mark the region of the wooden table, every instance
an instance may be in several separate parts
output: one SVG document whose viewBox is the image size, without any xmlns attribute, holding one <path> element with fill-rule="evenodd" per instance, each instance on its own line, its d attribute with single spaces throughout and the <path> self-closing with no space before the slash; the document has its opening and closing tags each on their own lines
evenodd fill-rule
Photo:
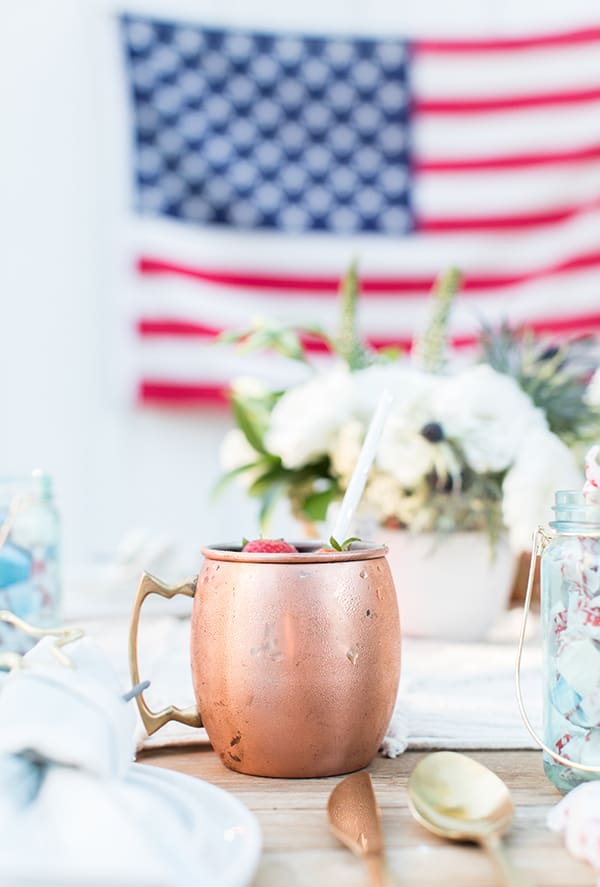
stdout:
<svg viewBox="0 0 600 887">
<path fill-rule="evenodd" d="M 280 780 L 246 776 L 226 770 L 209 746 L 200 746 L 194 750 L 173 748 L 143 753 L 139 758 L 142 762 L 169 768 L 204 779 L 227 790 L 244 802 L 257 816 L 262 830 L 264 848 L 254 887 L 365 887 L 367 880 L 361 861 L 353 857 L 327 830 L 326 799 L 340 777 L 309 780 Z M 495 887 L 501 883 L 487 857 L 476 846 L 451 844 L 435 837 L 414 822 L 407 808 L 405 788 L 408 776 L 421 756 L 420 752 L 409 752 L 394 760 L 377 757 L 369 768 L 382 812 L 390 867 L 397 877 L 398 887 Z M 596 882 L 591 868 L 574 860 L 563 847 L 562 836 L 550 832 L 545 825 L 546 811 L 559 800 L 560 796 L 543 774 L 541 753 L 536 751 L 488 751 L 471 753 L 473 757 L 490 767 L 506 781 L 512 791 L 517 810 L 512 830 L 506 839 L 516 865 L 530 878 L 532 887 L 592 887 Z"/>
</svg>

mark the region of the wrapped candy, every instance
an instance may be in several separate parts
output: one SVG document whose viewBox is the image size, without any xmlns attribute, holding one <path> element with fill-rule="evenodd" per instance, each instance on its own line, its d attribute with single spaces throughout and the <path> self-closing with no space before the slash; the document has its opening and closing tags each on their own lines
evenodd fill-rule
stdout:
<svg viewBox="0 0 600 887">
<path fill-rule="evenodd" d="M 566 629 L 568 624 L 567 618 L 568 610 L 560 603 L 554 607 L 551 618 L 552 622 L 552 628 L 554 635 L 559 640 L 562 634 Z"/>
<path fill-rule="evenodd" d="M 600 465 L 597 458 L 600 454 L 600 445 L 594 445 L 587 453 L 585 459 L 585 470 L 586 478 L 583 490 L 583 495 L 586 501 L 590 504 L 600 504 Z"/>
<path fill-rule="evenodd" d="M 561 567 L 562 578 L 565 583 L 573 586 L 573 591 L 582 592 L 588 596 L 593 596 L 600 591 L 600 576 L 596 554 L 595 540 L 589 540 L 581 538 L 578 546 L 571 547 Z"/>
<path fill-rule="evenodd" d="M 564 644 L 557 658 L 557 665 L 558 671 L 570 687 L 582 697 L 586 697 L 598 690 L 600 674 L 600 648 L 592 639 L 577 639 Z"/>
<path fill-rule="evenodd" d="M 595 725 L 596 721 L 590 721 L 590 715 L 584 708 L 582 704 L 583 698 L 561 677 L 556 684 L 551 694 L 552 703 L 557 712 L 560 712 L 564 718 L 572 724 L 581 727 L 588 728 Z"/>
<path fill-rule="evenodd" d="M 574 789 L 549 812 L 547 820 L 548 827 L 553 831 L 565 833 L 565 842 L 568 850 L 577 858 L 586 861 L 600 871 L 600 784 L 585 784 Z"/>
</svg>

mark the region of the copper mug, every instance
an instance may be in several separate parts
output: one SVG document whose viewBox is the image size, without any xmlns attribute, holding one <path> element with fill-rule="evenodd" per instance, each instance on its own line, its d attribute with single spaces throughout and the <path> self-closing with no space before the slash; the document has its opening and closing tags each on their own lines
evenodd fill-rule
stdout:
<svg viewBox="0 0 600 887">
<path fill-rule="evenodd" d="M 213 748 L 227 767 L 243 773 L 274 777 L 319 777 L 355 771 L 366 766 L 377 753 L 391 718 L 398 687 L 400 664 L 400 628 L 396 594 L 384 546 L 355 542 L 348 552 L 318 551 L 319 543 L 296 543 L 299 553 L 271 554 L 242 552 L 238 546 L 216 545 L 203 549 L 204 561 L 197 579 L 178 586 L 167 586 L 145 573 L 141 579 L 131 618 L 129 652 L 132 682 L 138 684 L 137 638 L 141 605 L 149 594 L 170 598 L 180 593 L 193 598 L 190 660 L 197 707 L 151 712 L 141 694 L 136 700 L 145 726 L 150 735 L 171 720 L 198 727 L 204 725 Z"/>
</svg>

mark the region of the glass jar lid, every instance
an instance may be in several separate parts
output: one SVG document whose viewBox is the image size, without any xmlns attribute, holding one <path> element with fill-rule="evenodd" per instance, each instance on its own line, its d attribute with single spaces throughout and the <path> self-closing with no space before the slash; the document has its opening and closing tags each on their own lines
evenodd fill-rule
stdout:
<svg viewBox="0 0 600 887">
<path fill-rule="evenodd" d="M 555 503 L 553 507 L 556 520 L 550 522 L 550 526 L 556 529 L 561 529 L 557 524 L 570 523 L 600 526 L 600 505 L 588 502 L 581 491 L 566 490 L 568 491 L 556 491 L 555 496 Z"/>
</svg>

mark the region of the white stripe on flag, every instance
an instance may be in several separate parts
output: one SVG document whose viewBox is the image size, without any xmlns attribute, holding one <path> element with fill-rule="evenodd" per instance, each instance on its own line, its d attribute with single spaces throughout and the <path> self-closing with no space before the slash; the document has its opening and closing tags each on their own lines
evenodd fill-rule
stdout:
<svg viewBox="0 0 600 887">
<path fill-rule="evenodd" d="M 135 287 L 140 317 L 147 319 L 175 319 L 218 329 L 251 327 L 257 319 L 267 319 L 291 325 L 318 325 L 329 333 L 336 333 L 339 323 L 339 308 L 337 300 L 306 296 L 299 299 L 280 296 L 277 300 L 261 296 L 260 292 L 251 290 L 240 296 L 239 288 L 227 287 L 182 279 L 172 281 L 167 289 L 161 282 L 143 281 Z M 477 335 L 483 321 L 494 324 L 509 320 L 515 323 L 564 318 L 579 314 L 600 313 L 599 270 L 574 272 L 551 280 L 535 281 L 512 288 L 508 291 L 495 290 L 479 298 L 461 296 L 457 298 L 450 321 L 450 330 L 454 336 Z M 419 296 L 407 296 L 400 299 L 372 297 L 361 301 L 359 315 L 361 330 L 365 336 L 394 337 L 410 337 L 425 324 L 429 310 L 429 301 Z"/>
<path fill-rule="evenodd" d="M 492 59 L 489 52 L 462 53 L 451 56 L 440 54 L 416 53 L 411 75 L 411 86 L 418 99 L 431 98 L 484 98 L 553 93 L 600 86 L 600 42 L 584 45 L 544 48 L 537 47 L 528 50 L 495 52 Z"/>
<path fill-rule="evenodd" d="M 417 115 L 412 132 L 414 157 L 418 161 L 435 158 L 496 157 L 524 153 L 544 152 L 579 148 L 600 142 L 600 101 L 574 105 L 511 110 L 488 113 L 468 113 L 441 115 Z"/>
<path fill-rule="evenodd" d="M 131 263 L 131 275 L 135 276 L 133 265 L 136 257 L 146 255 L 181 263 L 191 267 L 244 272 L 298 274 L 309 277 L 328 276 L 341 277 L 352 258 L 358 258 L 361 274 L 394 277 L 433 276 L 451 265 L 479 274 L 504 274 L 533 272 L 600 248 L 600 210 L 594 209 L 553 227 L 549 234 L 547 229 L 536 229 L 522 233 L 500 233 L 493 236 L 452 234 L 448 235 L 422 234 L 401 238 L 378 236 L 342 237 L 235 231 L 224 228 L 200 228 L 174 221 L 142 218 L 132 219 L 122 235 Z"/>
<path fill-rule="evenodd" d="M 594 196 L 600 198 L 600 160 L 562 168 L 558 171 L 550 166 L 523 170 L 501 170 L 490 172 L 456 172 L 451 175 L 435 174 L 423 174 L 418 177 L 414 191 L 413 204 L 418 216 L 474 216 L 519 213 L 533 213 L 584 202 Z"/>
<path fill-rule="evenodd" d="M 163 381 L 188 383 L 193 382 L 227 384 L 231 379 L 242 376 L 255 376 L 271 386 L 276 385 L 287 386 L 301 381 L 307 377 L 310 371 L 306 366 L 273 354 L 241 355 L 231 347 L 188 340 L 167 339 L 147 339 L 140 344 L 138 363 L 141 377 L 147 379 L 159 379 Z M 317 356 L 314 361 L 317 365 L 331 362 L 330 358 Z"/>
</svg>

